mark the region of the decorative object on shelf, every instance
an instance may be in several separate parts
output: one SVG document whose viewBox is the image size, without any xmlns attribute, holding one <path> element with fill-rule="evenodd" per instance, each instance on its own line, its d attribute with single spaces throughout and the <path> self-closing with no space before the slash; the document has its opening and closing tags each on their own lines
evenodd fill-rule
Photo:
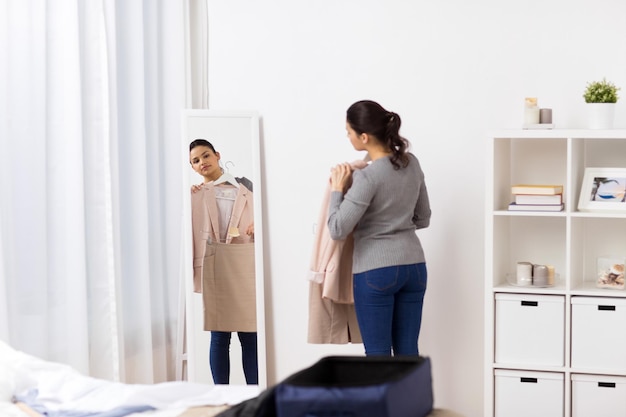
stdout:
<svg viewBox="0 0 626 417">
<path fill-rule="evenodd" d="M 618 92 L 620 88 L 603 78 L 602 81 L 595 81 L 587 84 L 583 97 L 587 103 L 588 113 L 588 127 L 591 129 L 611 129 L 613 126 L 615 103 L 619 100 Z"/>
<path fill-rule="evenodd" d="M 533 285 L 536 286 L 544 287 L 549 285 L 553 285 L 554 281 L 554 270 L 552 267 L 552 274 L 550 277 L 550 267 L 547 265 L 542 265 L 536 264 L 538 265 L 533 265 Z"/>
<path fill-rule="evenodd" d="M 523 261 L 525 262 L 518 262 L 517 265 L 516 284 L 520 286 L 528 286 L 532 285 L 533 264 L 529 262 Z"/>
<path fill-rule="evenodd" d="M 564 204 L 520 204 L 513 202 L 509 204 L 508 209 L 510 211 L 526 211 L 549 212 L 560 212 L 564 210 Z"/>
<path fill-rule="evenodd" d="M 519 184 L 511 186 L 511 192 L 514 197 L 514 201 L 508 205 L 508 211 L 532 211 L 555 212 L 563 211 L 564 207 L 562 197 L 563 189 L 563 185 L 525 184 Z"/>
<path fill-rule="evenodd" d="M 563 193 L 563 185 L 547 184 L 516 184 L 511 187 L 511 193 L 515 195 L 516 194 L 523 194 L 546 195 L 554 195 Z"/>
<path fill-rule="evenodd" d="M 541 108 L 540 111 L 540 118 L 539 123 L 542 125 L 552 124 L 552 109 L 548 108 Z"/>
<path fill-rule="evenodd" d="M 552 113 L 551 109 L 540 109 L 538 106 L 537 98 L 533 97 L 525 97 L 524 112 L 523 129 L 551 129 L 555 126 L 552 123 Z M 541 118 L 543 113 L 543 119 Z"/>
<path fill-rule="evenodd" d="M 626 168 L 593 168 L 586 168 L 581 188 L 578 206 L 578 211 L 593 212 L 626 212 Z"/>
<path fill-rule="evenodd" d="M 620 289 L 624 289 L 624 271 L 625 261 L 624 259 L 608 258 L 601 258 L 603 257 L 597 259 L 597 263 L 598 275 L 596 285 L 599 288 Z"/>
<path fill-rule="evenodd" d="M 560 193 L 558 194 L 549 195 L 531 194 L 514 194 L 515 201 L 514 202 L 519 205 L 558 205 L 563 203 L 562 194 Z"/>
<path fill-rule="evenodd" d="M 551 265 L 534 264 L 531 262 L 523 261 L 525 262 L 517 262 L 516 273 L 512 274 L 506 274 L 506 280 L 509 285 L 520 287 L 550 288 L 554 286 L 556 281 L 560 278 L 559 274 L 555 273 L 555 267 Z"/>
<path fill-rule="evenodd" d="M 532 97 L 525 98 L 524 113 L 524 126 L 529 125 L 539 124 L 540 118 L 540 110 L 538 106 L 537 99 L 538 98 Z"/>
</svg>

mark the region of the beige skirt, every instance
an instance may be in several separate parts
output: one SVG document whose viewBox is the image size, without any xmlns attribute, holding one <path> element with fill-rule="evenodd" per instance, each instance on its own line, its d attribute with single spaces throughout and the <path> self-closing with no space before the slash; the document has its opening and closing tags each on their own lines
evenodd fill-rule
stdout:
<svg viewBox="0 0 626 417">
<path fill-rule="evenodd" d="M 204 331 L 229 331 L 256 332 L 256 296 L 254 243 L 234 244 L 208 243 L 203 266 L 203 289 L 202 293 L 204 308 Z"/>
</svg>

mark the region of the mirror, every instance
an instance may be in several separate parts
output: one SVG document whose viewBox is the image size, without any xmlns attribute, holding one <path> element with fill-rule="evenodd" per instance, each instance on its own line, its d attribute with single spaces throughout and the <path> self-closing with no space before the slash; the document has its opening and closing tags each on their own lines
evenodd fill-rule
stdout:
<svg viewBox="0 0 626 417">
<path fill-rule="evenodd" d="M 187 381 L 214 384 L 209 355 L 212 331 L 216 325 L 211 317 L 205 321 L 205 303 L 208 310 L 217 309 L 216 315 L 225 310 L 217 307 L 221 301 L 205 300 L 202 293 L 211 294 L 205 290 L 214 284 L 205 277 L 212 273 L 216 282 L 226 274 L 217 272 L 225 269 L 218 265 L 218 259 L 227 259 L 219 254 L 236 246 L 237 252 L 246 245 L 254 251 L 234 254 L 237 259 L 250 259 L 246 285 L 248 296 L 244 302 L 239 296 L 236 302 L 241 302 L 242 309 L 252 314 L 252 326 L 254 326 L 254 312 L 256 317 L 258 384 L 261 388 L 266 388 L 265 332 L 264 303 L 262 206 L 261 202 L 262 192 L 260 169 L 259 117 L 255 111 L 224 111 L 185 109 L 182 113 L 182 127 L 181 144 L 183 163 L 183 265 L 185 316 L 184 356 Z M 226 198 L 221 195 L 225 185 L 240 198 L 241 186 L 252 189 L 252 197 L 247 196 L 246 205 L 252 200 L 254 225 L 253 244 L 235 245 L 236 238 L 230 243 L 214 245 L 218 250 L 213 252 L 215 261 L 210 263 L 206 257 L 195 260 L 197 270 L 199 261 L 204 269 L 194 289 L 194 252 L 198 252 L 198 224 L 197 215 L 199 208 L 207 206 L 205 199 L 198 205 L 199 197 L 194 195 L 192 204 L 191 186 L 203 183 L 204 179 L 190 164 L 190 143 L 199 138 L 208 140 L 220 155 L 219 165 L 228 177 L 247 178 L 252 184 L 244 182 L 234 187 L 228 183 L 219 185 L 220 180 L 209 183 L 205 188 L 214 191 L 201 191 L 202 199 L 211 198 L 215 201 Z M 229 384 L 247 384 L 242 361 L 245 353 L 239 338 L 240 333 L 232 328 L 240 324 L 219 324 L 234 330 L 230 334 L 230 373 Z M 245 232 L 236 228 L 229 236 L 240 236 Z M 206 234 L 209 245 L 205 245 L 207 256 L 212 249 Z M 250 336 L 253 332 L 246 328 L 241 334 Z M 218 283 L 213 292 L 223 294 Z M 200 290 L 196 287 L 201 280 L 205 288 Z M 229 210 L 235 213 L 232 201 Z M 224 210 L 222 205 L 216 205 L 220 210 Z M 205 324 L 211 329 L 205 331 Z"/>
</svg>

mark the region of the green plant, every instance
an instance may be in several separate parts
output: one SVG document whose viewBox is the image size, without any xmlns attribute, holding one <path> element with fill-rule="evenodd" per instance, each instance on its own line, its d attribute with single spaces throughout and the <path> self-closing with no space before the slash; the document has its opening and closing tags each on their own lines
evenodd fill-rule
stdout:
<svg viewBox="0 0 626 417">
<path fill-rule="evenodd" d="M 616 103 L 618 99 L 618 92 L 620 88 L 603 78 L 602 81 L 597 81 L 588 83 L 583 96 L 586 103 Z"/>
</svg>

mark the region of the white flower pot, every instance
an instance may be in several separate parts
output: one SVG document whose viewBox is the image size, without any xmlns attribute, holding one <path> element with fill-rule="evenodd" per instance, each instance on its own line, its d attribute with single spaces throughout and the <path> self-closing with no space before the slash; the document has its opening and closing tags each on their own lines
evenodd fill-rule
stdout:
<svg viewBox="0 0 626 417">
<path fill-rule="evenodd" d="M 615 111 L 615 103 L 587 103 L 588 121 L 588 129 L 609 129 L 613 128 L 614 115 Z"/>
</svg>

